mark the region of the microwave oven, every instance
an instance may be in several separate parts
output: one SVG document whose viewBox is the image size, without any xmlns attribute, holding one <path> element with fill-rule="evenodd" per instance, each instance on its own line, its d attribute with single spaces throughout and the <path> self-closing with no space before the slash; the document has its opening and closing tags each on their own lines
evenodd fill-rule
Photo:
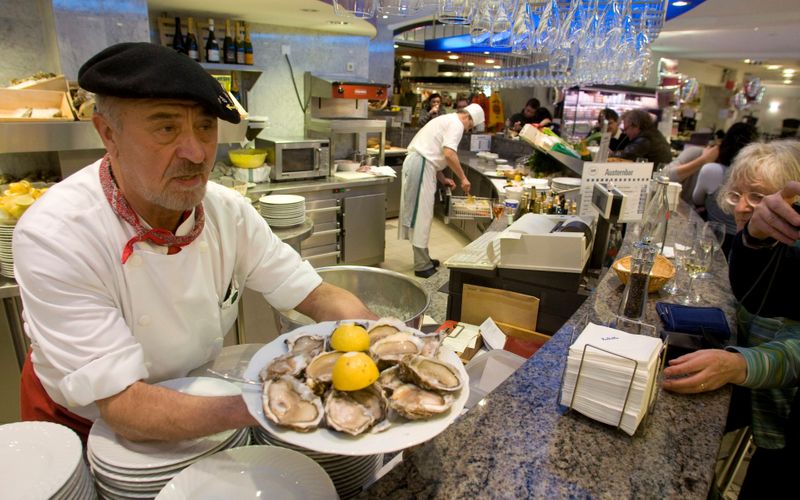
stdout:
<svg viewBox="0 0 800 500">
<path fill-rule="evenodd" d="M 266 161 L 271 167 L 269 176 L 272 181 L 280 181 L 327 177 L 330 171 L 329 144 L 328 139 L 313 139 L 302 137 L 270 137 L 256 140 L 256 147 L 267 151 Z"/>
</svg>

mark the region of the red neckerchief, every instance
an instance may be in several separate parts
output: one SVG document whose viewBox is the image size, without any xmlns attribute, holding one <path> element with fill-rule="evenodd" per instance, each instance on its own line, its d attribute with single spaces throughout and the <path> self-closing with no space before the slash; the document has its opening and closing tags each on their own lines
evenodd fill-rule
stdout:
<svg viewBox="0 0 800 500">
<path fill-rule="evenodd" d="M 103 191 L 114 213 L 133 227 L 137 234 L 126 243 L 122 253 L 121 261 L 124 265 L 133 252 L 133 245 L 138 242 L 149 241 L 155 244 L 168 247 L 168 254 L 174 254 L 179 252 L 183 246 L 189 245 L 202 232 L 204 225 L 204 211 L 202 202 L 195 207 L 195 224 L 191 231 L 183 236 L 177 236 L 170 231 L 158 228 L 148 230 L 144 228 L 138 216 L 131 207 L 118 187 L 112 175 L 109 156 L 107 154 L 100 163 L 99 176 Z M 181 216 L 184 221 L 191 213 L 191 209 Z"/>
</svg>

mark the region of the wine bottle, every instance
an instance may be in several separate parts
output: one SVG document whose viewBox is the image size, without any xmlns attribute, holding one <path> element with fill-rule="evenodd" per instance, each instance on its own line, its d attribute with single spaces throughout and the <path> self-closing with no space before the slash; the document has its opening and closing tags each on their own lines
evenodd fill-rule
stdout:
<svg viewBox="0 0 800 500">
<path fill-rule="evenodd" d="M 237 72 L 233 71 L 231 73 L 231 93 L 235 99 L 241 103 L 241 97 L 238 79 L 236 75 Z"/>
<path fill-rule="evenodd" d="M 237 64 L 245 64 L 245 44 L 244 40 L 243 31 L 240 23 L 237 21 L 235 24 L 235 28 L 236 60 Z"/>
<path fill-rule="evenodd" d="M 213 17 L 209 19 L 208 35 L 205 47 L 206 55 L 206 61 L 210 63 L 220 63 L 220 49 L 219 44 L 215 37 L 214 32 L 214 22 Z"/>
<path fill-rule="evenodd" d="M 173 36 L 172 45 L 173 49 L 177 52 L 187 54 L 188 52 L 183 35 L 182 36 L 180 17 L 176 16 L 175 19 L 175 28 Z"/>
<path fill-rule="evenodd" d="M 226 30 L 224 39 L 223 43 L 224 57 L 224 62 L 228 64 L 236 64 L 236 47 L 234 43 L 233 39 L 231 35 L 231 24 L 229 18 L 226 22 Z"/>
<path fill-rule="evenodd" d="M 194 21 L 192 17 L 188 17 L 188 21 L 187 36 L 186 34 L 185 44 L 187 51 L 188 56 L 192 59 L 198 62 L 200 61 L 200 57 L 197 40 L 195 33 Z"/>
<path fill-rule="evenodd" d="M 251 42 L 249 29 L 245 23 L 245 64 L 250 65 L 254 65 L 254 58 L 253 47 Z"/>
</svg>

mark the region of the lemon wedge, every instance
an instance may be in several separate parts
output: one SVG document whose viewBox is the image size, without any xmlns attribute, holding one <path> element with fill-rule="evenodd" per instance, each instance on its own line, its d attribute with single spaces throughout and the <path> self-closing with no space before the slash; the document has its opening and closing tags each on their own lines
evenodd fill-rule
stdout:
<svg viewBox="0 0 800 500">
<path fill-rule="evenodd" d="M 377 380 L 379 372 L 373 360 L 366 354 L 362 352 L 348 352 L 339 357 L 334 365 L 332 373 L 332 380 L 333 386 L 336 390 L 345 391 L 354 391 L 366 388 Z"/>
<path fill-rule="evenodd" d="M 343 323 L 336 328 L 332 334 L 330 340 L 331 349 L 344 352 L 355 351 L 365 351 L 369 349 L 370 345 L 370 340 L 367 331 L 362 327 L 353 323 Z"/>
</svg>

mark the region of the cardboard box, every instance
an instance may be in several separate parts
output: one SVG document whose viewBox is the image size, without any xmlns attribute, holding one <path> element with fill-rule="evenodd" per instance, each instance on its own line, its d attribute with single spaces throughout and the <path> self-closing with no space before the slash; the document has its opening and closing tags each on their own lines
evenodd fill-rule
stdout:
<svg viewBox="0 0 800 500">
<path fill-rule="evenodd" d="M 0 122 L 38 122 L 61 121 L 74 121 L 74 117 L 66 91 L 61 92 L 49 90 L 28 90 L 0 89 Z M 55 117 L 37 115 L 36 110 L 49 110 L 52 109 L 58 110 L 61 116 Z M 34 111 L 30 117 L 16 116 L 20 110 L 26 108 Z"/>
<path fill-rule="evenodd" d="M 511 325 L 528 330 L 536 331 L 539 303 L 539 299 L 525 294 L 470 284 L 464 284 L 462 293 L 461 314 L 461 321 L 470 324 L 481 325 L 489 316 L 501 327 L 500 323 Z"/>
<path fill-rule="evenodd" d="M 463 335 L 463 327 L 467 326 L 475 328 L 477 334 L 474 345 L 459 351 L 460 350 L 454 350 L 461 360 L 465 364 L 471 360 L 480 350 L 483 345 L 483 341 L 477 329 L 477 326 L 471 325 L 464 324 L 466 323 L 449 320 L 442 323 L 435 332 L 449 336 L 454 335 Z"/>
<path fill-rule="evenodd" d="M 8 87 L 9 89 L 22 90 L 47 90 L 61 92 L 65 92 L 69 91 L 69 86 L 65 76 L 59 75 L 54 77 L 40 80 L 30 80 L 14 85 Z"/>
</svg>

